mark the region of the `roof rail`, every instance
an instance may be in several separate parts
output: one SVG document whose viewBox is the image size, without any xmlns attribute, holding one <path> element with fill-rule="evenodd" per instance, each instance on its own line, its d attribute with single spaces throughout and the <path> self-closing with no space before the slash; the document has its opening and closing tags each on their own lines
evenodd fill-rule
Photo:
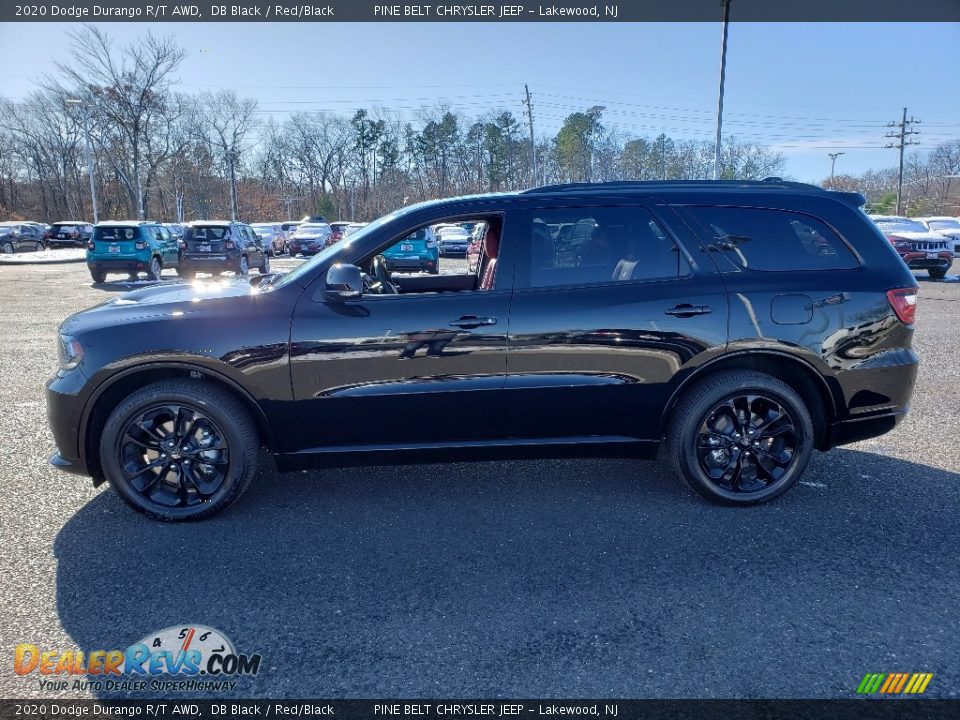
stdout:
<svg viewBox="0 0 960 720">
<path fill-rule="evenodd" d="M 823 188 L 810 184 L 784 180 L 776 177 L 769 177 L 762 180 L 686 180 L 612 181 L 592 183 L 580 182 L 539 186 L 522 191 L 522 194 L 544 194 L 556 192 L 597 191 L 626 189 L 649 190 L 672 188 L 765 188 L 801 189 L 806 191 L 829 192 Z"/>
</svg>

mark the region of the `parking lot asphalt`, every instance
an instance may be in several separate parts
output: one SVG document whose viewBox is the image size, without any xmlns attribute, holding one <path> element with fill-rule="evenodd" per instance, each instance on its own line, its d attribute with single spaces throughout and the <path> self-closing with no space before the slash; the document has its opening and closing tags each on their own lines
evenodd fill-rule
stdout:
<svg viewBox="0 0 960 720">
<path fill-rule="evenodd" d="M 148 521 L 129 510 L 113 492 L 47 466 L 53 443 L 46 424 L 43 385 L 56 366 L 55 329 L 64 316 L 121 292 L 123 283 L 93 286 L 83 264 L 0 268 L 0 355 L 4 372 L 0 429 L 0 698 L 128 696 L 127 691 L 74 690 L 41 690 L 36 673 L 22 678 L 11 672 L 15 644 L 31 643 L 46 651 L 122 649 L 153 631 L 179 624 L 202 624 L 223 630 L 240 652 L 262 654 L 261 672 L 224 694 L 166 693 L 162 696 L 245 697 L 851 697 L 866 672 L 933 672 L 926 696 L 960 696 L 960 451 L 960 283 L 930 282 L 922 272 L 915 344 L 923 359 L 911 415 L 887 436 L 815 456 L 800 485 L 778 500 L 752 509 L 710 506 L 653 462 L 582 460 L 474 463 L 345 469 L 278 475 L 269 464 L 238 505 L 205 523 L 168 525 Z"/>
</svg>

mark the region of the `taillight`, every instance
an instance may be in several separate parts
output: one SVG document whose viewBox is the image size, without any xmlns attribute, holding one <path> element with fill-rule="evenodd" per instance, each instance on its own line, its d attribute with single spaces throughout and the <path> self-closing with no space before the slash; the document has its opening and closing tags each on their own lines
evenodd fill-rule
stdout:
<svg viewBox="0 0 960 720">
<path fill-rule="evenodd" d="M 901 322 L 906 325 L 912 325 L 915 320 L 918 287 L 914 287 L 894 289 L 886 292 L 887 298 L 892 308 Z"/>
<path fill-rule="evenodd" d="M 234 249 L 235 245 L 233 241 L 231 240 L 227 240 L 226 239 L 225 244 L 226 249 Z"/>
<path fill-rule="evenodd" d="M 88 250 L 93 251 L 95 250 L 95 246 L 93 241 L 89 239 L 86 246 Z"/>
<path fill-rule="evenodd" d="M 148 246 L 146 241 L 143 240 L 139 240 L 135 242 L 135 249 L 138 250 L 143 250 L 147 248 Z"/>
</svg>

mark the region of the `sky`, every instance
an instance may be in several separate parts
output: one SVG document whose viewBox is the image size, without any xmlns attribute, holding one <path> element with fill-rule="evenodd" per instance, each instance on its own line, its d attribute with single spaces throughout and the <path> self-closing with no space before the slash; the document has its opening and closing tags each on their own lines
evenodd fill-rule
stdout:
<svg viewBox="0 0 960 720">
<path fill-rule="evenodd" d="M 445 103 L 471 117 L 504 108 L 525 120 L 524 83 L 531 87 L 536 135 L 554 135 L 568 114 L 603 105 L 603 124 L 629 137 L 654 137 L 662 132 L 675 139 L 715 140 L 721 27 L 720 23 L 641 24 L 637 23 L 107 23 L 100 25 L 121 45 L 146 34 L 172 35 L 188 53 L 178 74 L 183 91 L 230 89 L 258 100 L 261 117 L 281 119 L 292 111 L 319 110 L 349 114 L 358 108 L 383 106 L 415 117 L 422 108 Z M 884 148 L 888 123 L 900 120 L 904 108 L 921 121 L 912 151 L 926 151 L 945 141 L 960 139 L 960 24 L 825 23 L 779 24 L 730 22 L 723 122 L 724 136 L 765 144 L 786 156 L 785 177 L 817 183 L 830 175 L 829 152 L 844 152 L 835 162 L 838 175 L 897 166 L 897 151 Z M 68 23 L 0 23 L 0 95 L 18 100 L 27 96 L 55 61 L 68 61 Z"/>
</svg>

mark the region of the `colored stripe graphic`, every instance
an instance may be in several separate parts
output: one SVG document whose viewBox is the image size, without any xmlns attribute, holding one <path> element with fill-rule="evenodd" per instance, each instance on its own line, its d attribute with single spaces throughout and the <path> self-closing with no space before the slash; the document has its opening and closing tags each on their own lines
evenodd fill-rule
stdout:
<svg viewBox="0 0 960 720">
<path fill-rule="evenodd" d="M 932 673 L 914 673 L 911 677 L 909 682 L 905 688 L 904 693 L 915 694 L 920 694 L 924 692 L 932 677 Z"/>
<path fill-rule="evenodd" d="M 875 693 L 888 694 L 923 694 L 933 677 L 933 673 L 867 673 L 863 678 L 856 691 L 859 694 L 871 694 Z"/>
<path fill-rule="evenodd" d="M 864 677 L 857 689 L 857 694 L 870 694 L 876 692 L 885 678 L 887 674 L 877 673 L 867 673 Z"/>
</svg>

